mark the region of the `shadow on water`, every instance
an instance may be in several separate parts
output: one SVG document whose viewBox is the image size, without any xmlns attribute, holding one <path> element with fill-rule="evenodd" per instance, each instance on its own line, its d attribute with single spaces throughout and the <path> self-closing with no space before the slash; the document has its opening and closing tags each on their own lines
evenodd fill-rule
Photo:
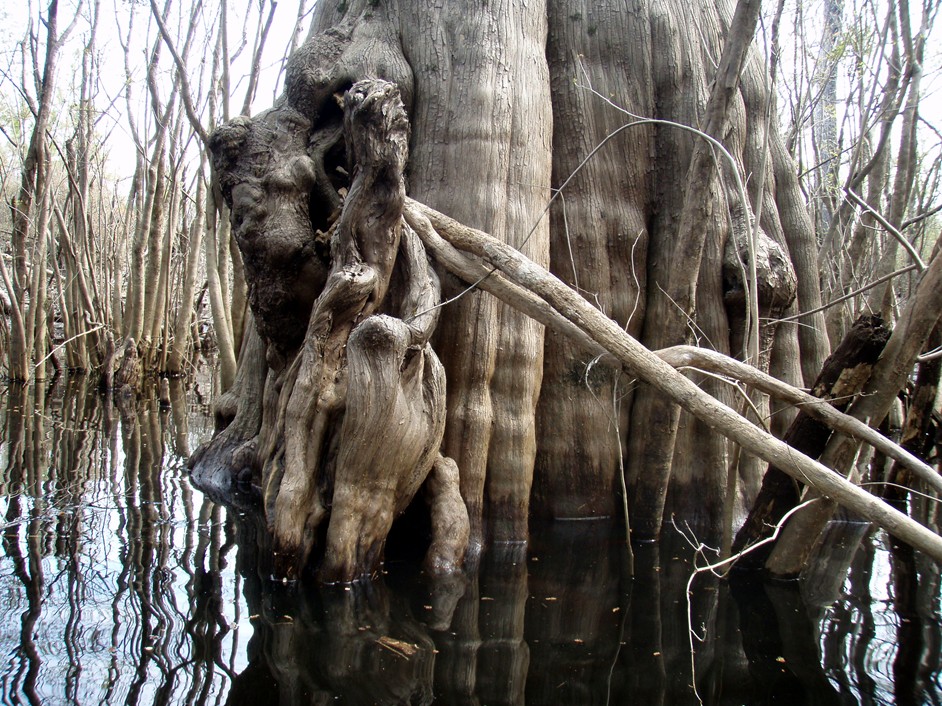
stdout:
<svg viewBox="0 0 942 706">
<path fill-rule="evenodd" d="M 191 448 L 211 433 L 212 421 L 194 391 L 175 383 L 171 408 L 163 411 L 154 400 L 106 400 L 79 382 L 52 389 L 9 387 L 5 398 L 0 456 L 0 510 L 3 516 L 0 562 L 0 702 L 39 704 L 487 704 L 696 704 L 699 696 L 707 704 L 810 703 L 814 704 L 939 703 L 940 673 L 939 569 L 935 564 L 857 523 L 834 524 L 835 539 L 802 586 L 767 584 L 751 575 L 726 581 L 700 574 L 687 598 L 692 553 L 679 534 L 669 532 L 662 544 L 635 546 L 635 575 L 629 576 L 618 528 L 587 521 L 535 526 L 527 555 L 513 547 L 490 550 L 476 576 L 432 582 L 408 553 L 389 559 L 384 574 L 371 583 L 353 586 L 283 585 L 271 582 L 262 566 L 267 536 L 254 511 L 216 505 L 191 486 L 183 463 Z M 934 504 L 919 501 L 913 513 L 936 524 Z"/>
</svg>

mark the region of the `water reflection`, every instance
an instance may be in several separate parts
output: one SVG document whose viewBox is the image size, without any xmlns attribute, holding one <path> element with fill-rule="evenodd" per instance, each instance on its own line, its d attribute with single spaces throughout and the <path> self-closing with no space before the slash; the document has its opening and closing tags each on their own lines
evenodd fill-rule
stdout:
<svg viewBox="0 0 942 706">
<path fill-rule="evenodd" d="M 155 400 L 105 400 L 78 380 L 54 389 L 10 387 L 5 399 L 0 457 L 0 509 L 4 513 L 0 567 L 0 695 L 1 703 L 66 704 L 519 704 L 698 703 L 692 683 L 705 703 L 928 703 L 940 700 L 940 576 L 937 565 L 853 523 L 833 526 L 834 539 L 803 587 L 763 584 L 750 576 L 727 582 L 699 576 L 688 604 L 689 549 L 679 536 L 635 548 L 635 575 L 627 576 L 625 551 L 616 529 L 589 522 L 536 527 L 526 556 L 516 546 L 489 552 L 476 576 L 432 583 L 404 551 L 374 583 L 352 587 L 286 586 L 270 582 L 265 562 L 267 535 L 252 510 L 217 506 L 191 486 L 183 463 L 191 447 L 211 433 L 211 420 L 196 391 L 173 385 L 171 409 L 161 410 Z M 918 501 L 913 512 L 934 523 L 935 504 Z"/>
</svg>

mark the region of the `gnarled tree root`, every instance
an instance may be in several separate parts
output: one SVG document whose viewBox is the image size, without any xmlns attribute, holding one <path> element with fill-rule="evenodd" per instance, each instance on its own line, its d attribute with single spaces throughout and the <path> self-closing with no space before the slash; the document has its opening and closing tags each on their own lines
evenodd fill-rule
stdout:
<svg viewBox="0 0 942 706">
<path fill-rule="evenodd" d="M 254 324 L 254 317 L 248 316 L 238 372 L 232 388 L 216 405 L 217 433 L 210 441 L 197 449 L 188 461 L 194 483 L 214 499 L 229 500 L 235 481 L 250 481 L 255 465 L 259 430 L 262 423 L 262 407 L 260 403 L 268 374 L 265 358 L 266 346 Z"/>
<path fill-rule="evenodd" d="M 394 519 L 415 495 L 436 459 L 444 431 L 445 411 L 445 371 L 429 344 L 413 348 L 409 328 L 402 320 L 378 314 L 367 319 L 354 330 L 349 339 L 347 349 L 349 383 L 346 409 L 340 433 L 332 511 L 321 577 L 329 581 L 349 581 L 357 577 L 364 568 L 376 568 L 382 556 L 385 540 Z"/>
<path fill-rule="evenodd" d="M 328 581 L 349 581 L 377 570 L 393 519 L 406 508 L 428 476 L 435 536 L 428 563 L 437 574 L 460 569 L 468 541 L 468 514 L 459 493 L 457 467 L 439 454 L 445 426 L 445 373 L 429 342 L 436 325 L 440 288 L 421 241 L 402 218 L 405 195 L 403 172 L 407 159 L 409 126 L 397 87 L 389 82 L 370 78 L 354 84 L 344 96 L 343 138 L 354 175 L 338 218 L 327 234 L 330 244 L 329 270 L 308 278 L 308 262 L 318 263 L 315 227 L 306 200 L 323 200 L 325 147 L 315 138 L 299 153 L 300 135 L 268 145 L 266 129 L 292 111 L 288 106 L 261 116 L 255 121 L 243 118 L 221 129 L 214 142 L 215 163 L 247 261 L 264 270 L 258 282 L 271 282 L 275 293 L 254 290 L 252 300 L 262 336 L 269 345 L 265 386 L 250 397 L 262 412 L 254 418 L 251 431 L 234 420 L 201 455 L 194 475 L 208 462 L 218 475 L 217 463 L 253 453 L 272 542 L 272 571 L 277 578 L 296 579 L 308 561 L 323 524 L 329 520 L 320 577 Z M 291 331 L 284 331 L 285 307 L 295 312 L 312 282 L 316 288 L 302 341 L 292 348 Z M 268 215 L 296 205 L 290 238 L 269 228 Z M 259 171 L 255 152 L 242 159 L 245 146 L 263 144 L 278 153 Z M 297 180 L 284 180 L 283 161 L 305 166 Z M 316 115 L 310 125 L 301 119 L 292 123 L 318 137 Z M 331 211 L 337 199 L 327 199 Z"/>
<path fill-rule="evenodd" d="M 455 573 L 460 569 L 469 545 L 470 525 L 466 507 L 460 493 L 458 465 L 450 458 L 439 454 L 426 483 L 426 490 L 431 512 L 433 542 L 426 555 L 424 564 L 427 571 L 434 575 L 446 575 Z"/>
</svg>

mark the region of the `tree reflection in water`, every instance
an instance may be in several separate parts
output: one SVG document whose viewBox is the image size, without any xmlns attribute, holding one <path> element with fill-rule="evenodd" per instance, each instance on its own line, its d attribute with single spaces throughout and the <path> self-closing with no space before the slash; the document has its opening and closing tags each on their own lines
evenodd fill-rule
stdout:
<svg viewBox="0 0 942 706">
<path fill-rule="evenodd" d="M 691 661 L 685 586 L 690 570 L 689 551 L 680 539 L 635 547 L 635 576 L 630 578 L 616 527 L 584 522 L 535 526 L 528 553 L 514 546 L 491 550 L 476 576 L 432 583 L 409 556 L 388 563 L 385 575 L 356 586 L 281 585 L 268 580 L 266 534 L 254 511 L 215 504 L 191 486 L 183 463 L 191 447 L 212 432 L 208 411 L 175 383 L 169 411 L 148 400 L 107 400 L 75 379 L 62 388 L 7 388 L 0 451 L 3 528 L 0 564 L 0 702 L 52 704 L 397 704 L 698 703 L 690 685 L 694 679 L 704 703 L 921 703 L 938 701 L 940 681 L 939 567 L 859 525 L 836 525 L 837 538 L 801 586 L 772 586 L 748 576 L 729 583 L 701 575 L 688 604 L 697 633 L 705 636 Z M 917 500 L 913 513 L 936 525 L 936 504 Z"/>
</svg>

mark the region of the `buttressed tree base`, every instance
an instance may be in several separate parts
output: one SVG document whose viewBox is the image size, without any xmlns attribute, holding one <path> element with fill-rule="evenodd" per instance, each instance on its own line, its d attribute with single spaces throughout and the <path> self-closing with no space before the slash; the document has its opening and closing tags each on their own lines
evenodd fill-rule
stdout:
<svg viewBox="0 0 942 706">
<path fill-rule="evenodd" d="M 680 516 L 713 538 L 719 534 L 725 498 L 741 518 L 757 492 L 764 468 L 757 456 L 733 454 L 731 444 L 658 387 L 636 385 L 635 375 L 570 320 L 545 332 L 540 303 L 477 256 L 442 247 L 428 260 L 439 223 L 421 238 L 423 204 L 520 251 L 534 266 L 548 269 L 626 334 L 653 350 L 693 342 L 736 356 L 794 386 L 813 378 L 829 351 L 820 314 L 799 325 L 766 322 L 820 304 L 814 234 L 791 166 L 771 116 L 766 68 L 751 46 L 760 3 L 744 0 L 733 9 L 716 0 L 614 3 L 583 0 L 493 3 L 322 0 L 316 7 L 310 35 L 289 61 L 285 92 L 271 109 L 251 119 L 237 117 L 210 138 L 214 169 L 243 258 L 254 324 L 247 326 L 235 386 L 217 403 L 220 432 L 192 459 L 194 478 L 206 487 L 224 490 L 236 479 L 252 480 L 261 490 L 279 576 L 296 578 L 317 545 L 322 578 L 347 581 L 375 570 L 392 522 L 424 486 L 434 529 L 427 565 L 445 573 L 476 557 L 486 542 L 525 542 L 530 514 L 561 519 L 619 517 L 625 477 L 634 532 L 656 538 L 665 517 Z M 709 376 L 695 381 L 728 407 L 744 407 L 732 389 Z M 715 159 L 711 144 L 686 125 L 721 142 L 733 163 Z M 784 431 L 790 416 L 775 414 L 773 431 Z M 751 402 L 761 416 L 770 410 L 761 394 Z M 728 485 L 727 470 L 734 459 L 735 485 Z M 504 288 L 500 301 L 484 289 Z"/>
</svg>

